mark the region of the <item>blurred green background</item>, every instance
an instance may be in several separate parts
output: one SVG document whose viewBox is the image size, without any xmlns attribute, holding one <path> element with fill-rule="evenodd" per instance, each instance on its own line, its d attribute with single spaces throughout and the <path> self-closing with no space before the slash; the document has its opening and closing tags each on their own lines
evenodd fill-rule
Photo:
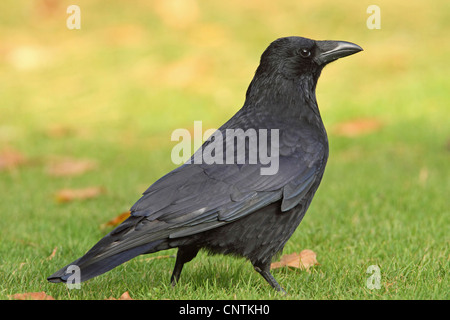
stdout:
<svg viewBox="0 0 450 320">
<path fill-rule="evenodd" d="M 287 254 L 307 247 L 315 251 L 321 264 L 312 275 L 287 270 L 274 274 L 295 298 L 448 298 L 449 233 L 450 151 L 450 69 L 450 2 L 444 0 L 428 1 L 276 1 L 160 0 L 112 1 L 2 0 L 0 4 L 0 228 L 0 299 L 19 292 L 45 291 L 57 298 L 102 298 L 128 290 L 137 298 L 266 298 L 275 295 L 242 259 L 200 256 L 182 273 L 186 280 L 177 292 L 161 286 L 168 281 L 174 259 L 131 262 L 90 283 L 89 289 L 69 292 L 61 286 L 46 284 L 45 277 L 85 252 L 105 233 L 98 226 L 129 208 L 149 185 L 175 166 L 170 160 L 172 130 L 179 128 L 191 129 L 195 120 L 203 120 L 203 129 L 219 127 L 243 105 L 245 93 L 264 49 L 276 38 L 294 35 L 321 40 L 345 40 L 359 44 L 365 51 L 327 66 L 318 82 L 317 96 L 323 119 L 329 133 L 331 153 L 325 177 L 306 218 L 286 247 Z M 104 191 L 94 199 L 62 202 L 55 195 L 60 189 L 89 187 L 98 185 Z M 76 174 L 52 174 L 52 167 L 62 159 L 95 163 Z M 379 265 L 382 273 L 382 289 L 367 290 L 365 269 L 370 265 Z M 75 3 L 81 8 L 81 30 L 68 30 L 66 8 Z M 377 4 L 381 11 L 381 29 L 371 30 L 366 25 L 368 5 Z M 237 268 L 239 272 L 226 275 L 228 270 Z M 208 277 L 218 282 L 211 288 Z M 147 269 L 145 278 L 138 272 Z"/>
</svg>

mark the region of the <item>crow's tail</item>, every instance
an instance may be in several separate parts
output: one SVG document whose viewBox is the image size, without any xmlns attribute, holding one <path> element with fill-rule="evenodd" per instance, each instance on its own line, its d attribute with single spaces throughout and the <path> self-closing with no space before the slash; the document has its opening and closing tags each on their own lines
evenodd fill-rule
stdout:
<svg viewBox="0 0 450 320">
<path fill-rule="evenodd" d="M 162 249 L 166 249 L 165 239 L 150 237 L 136 230 L 136 221 L 137 217 L 131 217 L 102 239 L 83 256 L 48 277 L 47 280 L 54 283 L 70 281 L 72 283 L 82 282 L 102 274 L 131 259 L 139 255 L 158 251 Z"/>
</svg>

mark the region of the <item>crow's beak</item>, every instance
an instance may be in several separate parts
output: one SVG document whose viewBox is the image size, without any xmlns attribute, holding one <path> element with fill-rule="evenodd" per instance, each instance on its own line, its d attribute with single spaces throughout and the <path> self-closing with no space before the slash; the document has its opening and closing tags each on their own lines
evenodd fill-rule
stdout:
<svg viewBox="0 0 450 320">
<path fill-rule="evenodd" d="M 324 65 L 340 58 L 362 51 L 363 49 L 359 46 L 353 43 L 344 41 L 316 41 L 317 46 L 317 50 L 315 54 L 314 61 L 319 65 Z"/>
</svg>

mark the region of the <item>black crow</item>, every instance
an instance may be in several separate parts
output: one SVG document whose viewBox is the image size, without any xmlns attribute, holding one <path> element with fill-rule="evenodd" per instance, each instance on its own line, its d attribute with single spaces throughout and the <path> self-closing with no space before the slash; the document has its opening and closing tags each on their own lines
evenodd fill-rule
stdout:
<svg viewBox="0 0 450 320">
<path fill-rule="evenodd" d="M 285 37 L 273 41 L 262 55 L 259 65 L 246 93 L 244 106 L 211 136 L 188 162 L 165 175 L 149 187 L 131 209 L 131 216 L 92 247 L 85 255 L 48 277 L 49 282 L 66 282 L 72 279 L 72 266 L 79 268 L 79 280 L 84 281 L 102 274 L 139 255 L 179 247 L 171 281 L 173 285 L 178 281 L 184 264 L 192 260 L 202 248 L 211 253 L 230 254 L 247 258 L 268 283 L 279 292 L 284 290 L 269 271 L 272 258 L 281 251 L 302 220 L 322 179 L 329 152 L 327 135 L 317 105 L 315 91 L 318 79 L 324 66 L 334 60 L 359 52 L 363 49 L 355 44 L 343 41 L 317 41 L 300 37 Z M 251 132 L 260 134 L 259 140 L 250 140 Z M 272 166 L 266 161 L 269 155 L 277 163 Z M 200 156 L 209 155 L 209 162 Z"/>
</svg>

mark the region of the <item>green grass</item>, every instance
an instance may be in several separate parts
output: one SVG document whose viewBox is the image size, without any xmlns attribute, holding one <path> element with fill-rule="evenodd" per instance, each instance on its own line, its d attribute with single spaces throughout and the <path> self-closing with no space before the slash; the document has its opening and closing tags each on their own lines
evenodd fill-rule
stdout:
<svg viewBox="0 0 450 320">
<path fill-rule="evenodd" d="M 381 1 L 382 30 L 368 30 L 365 25 L 367 3 L 318 1 L 307 4 L 296 1 L 226 1 L 209 1 L 198 5 L 198 10 L 183 10 L 182 18 L 160 7 L 157 2 L 138 1 L 132 6 L 119 2 L 81 1 L 82 30 L 67 30 L 65 8 L 71 3 L 64 1 L 54 7 L 46 7 L 39 1 L 3 1 L 0 5 L 0 151 L 11 147 L 26 156 L 28 163 L 0 173 L 0 300 L 16 293 L 43 291 L 58 299 L 104 299 L 128 291 L 133 299 L 448 299 L 450 158 L 449 142 L 450 96 L 449 63 L 450 44 L 446 39 L 450 30 L 449 3 L 442 1 L 404 5 L 401 1 Z M 303 222 L 285 247 L 286 254 L 307 248 L 316 251 L 319 264 L 309 272 L 286 269 L 273 270 L 274 275 L 289 293 L 284 297 L 275 293 L 245 260 L 231 257 L 201 255 L 186 265 L 176 289 L 168 285 L 175 258 L 146 259 L 163 255 L 175 255 L 175 250 L 139 257 L 101 276 L 83 284 L 81 290 L 68 290 L 65 286 L 47 283 L 46 277 L 81 255 L 105 234 L 98 226 L 129 208 L 152 182 L 176 166 L 170 162 L 170 133 L 177 128 L 192 128 L 194 120 L 203 120 L 203 128 L 218 127 L 239 109 L 262 50 L 275 38 L 288 35 L 301 35 L 319 39 L 342 39 L 360 44 L 365 51 L 332 64 L 325 69 L 319 82 L 317 93 L 323 119 L 329 131 L 331 152 L 324 179 Z M 99 164 L 96 169 L 75 177 L 51 177 L 46 170 L 50 159 L 56 156 L 93 159 Z M 54 201 L 54 193 L 63 188 L 80 188 L 93 185 L 104 186 L 106 193 L 94 199 L 61 204 Z M 362 118 L 375 119 L 383 124 L 379 130 L 350 138 L 338 135 L 334 129 L 339 123 Z M 381 288 L 370 290 L 366 287 L 367 267 L 378 265 L 381 272 Z M 54 258 L 48 258 L 56 246 Z"/>
</svg>

